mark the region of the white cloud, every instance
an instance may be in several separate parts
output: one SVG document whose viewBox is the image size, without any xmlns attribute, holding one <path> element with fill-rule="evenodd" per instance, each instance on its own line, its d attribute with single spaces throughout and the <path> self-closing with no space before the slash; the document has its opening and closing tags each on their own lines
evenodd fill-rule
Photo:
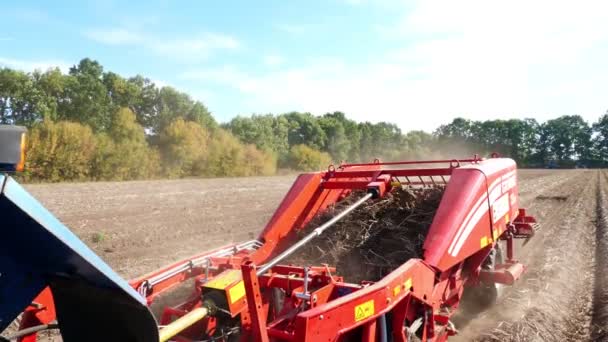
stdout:
<svg viewBox="0 0 608 342">
<path fill-rule="evenodd" d="M 221 50 L 234 50 L 240 48 L 241 45 L 239 41 L 230 36 L 220 34 L 206 33 L 197 37 L 191 38 L 163 39 L 157 39 L 148 42 L 148 46 L 157 53 L 182 59 L 199 58 L 206 58 L 212 51 Z"/>
<path fill-rule="evenodd" d="M 406 130 L 419 129 L 431 130 L 459 115 L 474 119 L 489 119 L 533 116 L 541 121 L 562 114 L 581 114 L 588 120 L 594 120 L 608 108 L 605 92 L 605 81 L 608 77 L 608 29 L 603 16 L 608 12 L 608 3 L 597 1 L 592 2 L 528 1 L 492 2 L 477 0 L 466 0 L 455 2 L 424 0 L 400 9 L 402 13 L 398 21 L 382 27 L 389 48 L 375 53 L 367 62 L 353 63 L 346 59 L 313 60 L 296 67 L 281 67 L 259 72 L 246 71 L 232 66 L 211 70 L 190 71 L 187 78 L 219 83 L 235 88 L 252 112 L 299 110 L 317 113 L 339 110 L 358 120 L 394 121 Z"/>
<path fill-rule="evenodd" d="M 90 39 L 97 42 L 110 45 L 137 46 L 143 47 L 152 51 L 158 54 L 180 60 L 197 59 L 203 59 L 208 57 L 212 53 L 221 50 L 235 50 L 241 48 L 241 43 L 235 38 L 228 35 L 208 32 L 188 37 L 173 37 L 162 35 L 143 34 L 137 31 L 121 28 L 116 29 L 97 29 L 86 31 L 83 34 Z"/>
<path fill-rule="evenodd" d="M 271 55 L 267 55 L 263 57 L 263 61 L 265 65 L 270 66 L 278 66 L 284 63 L 284 59 L 282 56 L 273 54 Z"/>
<path fill-rule="evenodd" d="M 30 72 L 36 70 L 45 71 L 51 68 L 59 67 L 62 72 L 67 73 L 72 65 L 66 62 L 58 60 L 36 60 L 38 61 L 4 58 L 0 57 L 0 67 L 6 67 L 26 71 Z"/>
<path fill-rule="evenodd" d="M 84 35 L 94 41 L 110 45 L 123 45 L 138 44 L 143 42 L 144 38 L 143 36 L 135 32 L 126 29 L 120 28 L 115 29 L 96 29 L 84 32 Z"/>
</svg>

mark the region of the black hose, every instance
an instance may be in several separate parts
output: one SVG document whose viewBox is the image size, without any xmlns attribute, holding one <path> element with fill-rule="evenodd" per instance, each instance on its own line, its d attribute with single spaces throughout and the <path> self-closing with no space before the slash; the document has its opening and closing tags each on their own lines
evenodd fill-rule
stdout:
<svg viewBox="0 0 608 342">
<path fill-rule="evenodd" d="M 52 323 L 35 326 L 20 330 L 6 337 L 2 337 L 0 340 L 2 342 L 10 342 L 11 340 L 15 340 L 22 337 L 35 333 L 46 330 L 59 329 L 57 322 L 50 322 Z"/>
</svg>

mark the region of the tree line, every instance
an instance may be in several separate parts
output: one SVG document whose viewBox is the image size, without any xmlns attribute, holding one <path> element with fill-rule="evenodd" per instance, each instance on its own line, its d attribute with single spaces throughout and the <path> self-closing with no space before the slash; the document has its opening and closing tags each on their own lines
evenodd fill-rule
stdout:
<svg viewBox="0 0 608 342">
<path fill-rule="evenodd" d="M 473 121 L 460 118 L 456 118 L 450 123 L 439 127 L 434 134 L 437 139 L 437 146 L 444 146 L 444 151 L 461 148 L 469 152 L 478 151 L 483 153 L 496 152 L 513 158 L 523 167 L 544 167 L 550 165 L 558 167 L 606 167 L 608 162 L 608 111 L 590 126 L 580 115 L 565 115 L 540 123 L 531 118 L 523 119 Z"/>
<path fill-rule="evenodd" d="M 543 166 L 550 162 L 570 167 L 577 163 L 592 166 L 603 166 L 608 157 L 608 116 L 604 115 L 591 126 L 578 115 L 564 116 L 542 123 L 529 119 L 473 121 L 458 118 L 430 133 L 419 131 L 404 132 L 395 124 L 384 122 L 374 123 L 353 121 L 340 111 L 317 116 L 308 113 L 258 114 L 239 116 L 224 124 L 218 123 L 204 104 L 171 87 L 160 87 L 142 76 L 126 78 L 103 68 L 97 61 L 85 58 L 64 74 L 57 68 L 44 71 L 27 72 L 0 67 L 0 123 L 24 125 L 29 128 L 27 173 L 23 177 L 29 180 L 57 181 L 68 180 L 118 180 L 163 177 L 273 175 L 280 169 L 303 171 L 322 169 L 342 161 L 370 161 L 376 158 L 386 159 L 451 157 L 494 152 L 513 157 L 523 166 Z"/>
</svg>

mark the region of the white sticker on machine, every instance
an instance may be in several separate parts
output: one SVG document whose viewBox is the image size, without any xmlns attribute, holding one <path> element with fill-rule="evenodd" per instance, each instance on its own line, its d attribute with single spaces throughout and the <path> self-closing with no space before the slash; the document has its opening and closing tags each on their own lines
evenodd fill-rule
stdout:
<svg viewBox="0 0 608 342">
<path fill-rule="evenodd" d="M 506 214 L 509 212 L 510 203 L 509 202 L 509 193 L 502 195 L 498 200 L 496 200 L 492 206 L 492 215 L 493 223 L 495 223 L 500 219 Z"/>
</svg>

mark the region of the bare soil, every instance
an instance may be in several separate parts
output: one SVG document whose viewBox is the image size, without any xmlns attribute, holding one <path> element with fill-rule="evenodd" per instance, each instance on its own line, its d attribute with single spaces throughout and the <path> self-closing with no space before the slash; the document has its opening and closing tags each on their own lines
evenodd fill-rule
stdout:
<svg viewBox="0 0 608 342">
<path fill-rule="evenodd" d="M 457 327 L 461 331 L 454 341 L 608 341 L 606 330 L 608 320 L 607 261 L 608 227 L 608 175 L 596 170 L 519 170 L 520 203 L 541 221 L 541 229 L 530 243 L 516 251 L 516 256 L 528 266 L 528 271 L 515 286 L 502 288 L 497 305 L 476 317 L 470 317 Z M 293 175 L 267 178 L 213 179 L 36 185 L 28 185 L 27 189 L 64 222 L 88 245 L 124 277 L 132 278 L 179 259 L 225 243 L 253 238 L 263 228 L 294 179 Z"/>
<path fill-rule="evenodd" d="M 206 179 L 164 180 L 124 182 L 112 182 L 26 185 L 27 190 L 37 198 L 81 239 L 122 276 L 128 279 L 142 275 L 168 264 L 212 248 L 226 244 L 255 238 L 269 219 L 293 181 L 295 176 Z"/>
<path fill-rule="evenodd" d="M 454 341 L 586 341 L 599 340 L 601 326 L 608 322 L 596 313 L 600 308 L 595 299 L 596 287 L 605 287 L 605 281 L 595 282 L 601 274 L 596 263 L 598 253 L 605 256 L 606 250 L 596 250 L 598 221 L 598 192 L 606 190 L 606 184 L 600 181 L 600 171 L 590 170 L 571 170 L 567 171 L 548 171 L 545 176 L 526 179 L 526 171 L 521 172 L 522 177 L 520 185 L 521 206 L 528 208 L 530 213 L 536 216 L 542 228 L 527 246 L 519 248 L 515 255 L 529 267 L 526 273 L 514 287 L 503 287 L 497 305 L 476 317 L 469 317 L 469 321 L 458 327 L 461 331 Z M 593 316 L 599 316 L 595 322 Z"/>
</svg>

